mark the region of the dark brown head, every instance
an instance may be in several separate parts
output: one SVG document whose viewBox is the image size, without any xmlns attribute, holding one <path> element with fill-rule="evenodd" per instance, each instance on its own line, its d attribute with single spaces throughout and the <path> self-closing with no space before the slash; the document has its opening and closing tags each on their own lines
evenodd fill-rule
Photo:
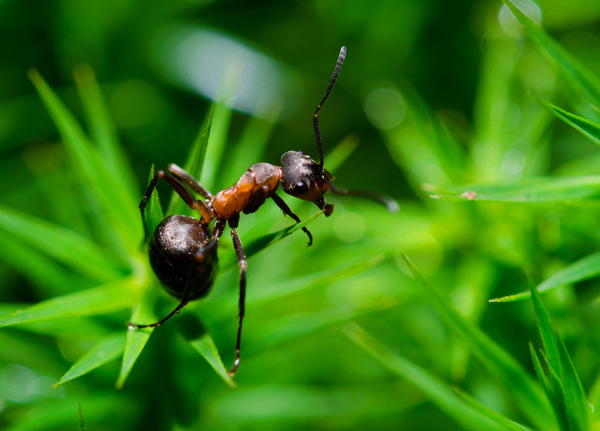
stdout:
<svg viewBox="0 0 600 431">
<path fill-rule="evenodd" d="M 307 155 L 299 151 L 288 151 L 282 157 L 281 161 L 282 169 L 281 184 L 284 191 L 294 197 L 315 203 L 319 208 L 324 210 L 327 217 L 333 212 L 333 204 L 326 204 L 322 196 L 330 189 L 326 179 L 330 180 L 331 176 L 322 166 Z"/>
</svg>

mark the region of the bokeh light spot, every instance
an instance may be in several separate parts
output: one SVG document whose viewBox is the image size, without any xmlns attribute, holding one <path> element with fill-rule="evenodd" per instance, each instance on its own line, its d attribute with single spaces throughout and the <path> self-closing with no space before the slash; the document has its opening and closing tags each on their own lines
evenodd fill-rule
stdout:
<svg viewBox="0 0 600 431">
<path fill-rule="evenodd" d="M 363 236 L 365 229 L 365 223 L 362 217 L 355 213 L 348 212 L 339 216 L 336 220 L 334 226 L 334 230 L 340 239 L 345 242 L 354 242 L 358 240 Z"/>
<path fill-rule="evenodd" d="M 369 119 L 376 127 L 384 129 L 389 129 L 398 125 L 402 120 L 405 114 L 405 104 L 403 99 L 398 91 L 388 88 L 379 88 L 371 93 L 367 98 L 364 109 Z"/>
</svg>

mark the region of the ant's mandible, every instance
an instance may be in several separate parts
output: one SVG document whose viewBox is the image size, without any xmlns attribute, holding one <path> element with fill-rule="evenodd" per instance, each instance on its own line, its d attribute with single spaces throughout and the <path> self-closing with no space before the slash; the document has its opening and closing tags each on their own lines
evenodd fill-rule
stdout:
<svg viewBox="0 0 600 431">
<path fill-rule="evenodd" d="M 154 324 L 141 324 L 129 323 L 129 328 L 142 328 L 159 326 L 176 314 L 190 301 L 205 297 L 209 292 L 217 271 L 217 251 L 219 239 L 223 233 L 226 223 L 230 225 L 233 243 L 240 269 L 239 294 L 239 317 L 234 364 L 229 374 L 233 377 L 239 366 L 242 325 L 245 314 L 246 276 L 247 263 L 241 242 L 236 230 L 241 213 L 254 213 L 268 198 L 272 199 L 283 212 L 299 223 L 299 219 L 275 192 L 281 183 L 284 192 L 300 199 L 313 202 L 329 217 L 335 206 L 325 202 L 323 196 L 328 190 L 337 195 L 353 195 L 367 197 L 384 205 L 391 211 L 397 210 L 397 203 L 384 195 L 368 191 L 350 191 L 339 189 L 332 183 L 333 176 L 323 167 L 323 153 L 318 118 L 318 113 L 327 99 L 339 75 L 346 53 L 346 47 L 342 47 L 331 80 L 323 98 L 315 110 L 313 122 L 320 158 L 319 164 L 301 151 L 288 151 L 282 157 L 280 167 L 265 163 L 258 163 L 251 166 L 234 186 L 213 195 L 188 173 L 177 165 L 171 164 L 167 172 L 159 170 L 149 184 L 139 206 L 146 230 L 145 209 L 158 180 L 164 179 L 190 208 L 199 211 L 200 219 L 179 215 L 169 216 L 160 223 L 150 239 L 149 254 L 150 263 L 159 281 L 169 293 L 180 300 L 179 304 L 170 314 Z M 308 245 L 312 244 L 313 239 L 309 229 L 302 227 L 309 239 Z M 194 199 L 192 191 L 203 197 L 205 201 Z M 212 234 L 208 225 L 215 219 Z M 150 233 L 146 231 L 146 239 Z"/>
</svg>

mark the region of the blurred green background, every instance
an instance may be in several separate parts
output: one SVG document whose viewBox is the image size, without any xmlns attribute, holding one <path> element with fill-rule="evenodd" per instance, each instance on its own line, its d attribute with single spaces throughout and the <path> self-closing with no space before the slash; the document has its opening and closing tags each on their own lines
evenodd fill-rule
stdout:
<svg viewBox="0 0 600 431">
<path fill-rule="evenodd" d="M 87 430 L 259 430 L 416 430 L 510 429 L 452 414 L 453 407 L 440 401 L 440 393 L 455 387 L 502 416 L 537 429 L 565 429 L 529 416 L 511 389 L 438 314 L 422 285 L 415 281 L 401 254 L 407 254 L 471 327 L 478 328 L 517 360 L 532 380 L 536 378 L 527 343 L 541 346 L 531 301 L 491 305 L 487 300 L 528 290 L 528 276 L 537 284 L 599 249 L 598 204 L 592 199 L 533 204 L 440 201 L 423 192 L 422 183 L 440 186 L 475 184 L 514 185 L 531 178 L 596 175 L 600 154 L 594 142 L 557 119 L 531 97 L 531 93 L 596 122 L 600 117 L 567 75 L 524 35 L 514 17 L 499 1 L 337 0 L 293 1 L 110 0 L 14 1 L 0 1 L 0 315 L 51 298 L 87 289 L 132 273 L 150 276 L 137 242 L 111 274 L 93 274 L 71 266 L 70 260 L 14 227 L 14 214 L 68 229 L 97 244 L 112 257 L 97 204 L 84 185 L 55 125 L 26 73 L 35 67 L 91 136 L 94 132 L 73 77 L 76 70 L 88 77 L 93 69 L 131 170 L 122 173 L 134 199 L 130 208 L 115 206 L 136 242 L 143 238 L 136 212 L 152 165 L 184 164 L 212 103 L 217 103 L 202 180 L 214 192 L 231 185 L 254 162 L 278 163 L 285 150 L 301 150 L 318 158 L 311 117 L 327 85 L 342 44 L 349 50 L 337 85 L 319 116 L 325 149 L 340 187 L 379 190 L 397 199 L 402 211 L 393 215 L 368 200 L 328 198 L 337 206 L 331 218 L 320 217 L 308 226 L 316 240 L 308 249 L 301 231 L 249 259 L 248 296 L 238 387 L 232 390 L 180 336 L 174 321 L 155 331 L 121 390 L 114 389 L 121 363 L 118 358 L 76 380 L 50 390 L 71 365 L 100 341 L 125 334 L 132 307 L 93 315 L 0 329 L 0 428 L 8 430 L 77 429 L 79 402 Z M 543 295 L 545 303 L 569 351 L 590 403 L 600 394 L 598 282 L 589 279 Z M 600 3 L 594 0 L 514 2 L 596 76 L 600 74 Z M 233 361 L 237 308 L 237 276 L 233 250 L 226 231 L 219 251 L 223 269 L 211 296 L 188 309 L 207 326 L 227 367 Z M 269 202 L 257 214 L 241 217 L 240 234 L 244 244 L 291 223 Z M 393 371 L 392 359 L 378 359 L 358 341 L 366 333 L 437 380 L 430 393 L 415 370 Z M 176 305 L 150 278 L 138 284 L 141 290 L 155 297 L 158 316 Z M 302 220 L 317 210 L 307 203 L 299 204 L 280 193 Z M 166 209 L 170 190 L 160 185 L 161 201 Z"/>
</svg>

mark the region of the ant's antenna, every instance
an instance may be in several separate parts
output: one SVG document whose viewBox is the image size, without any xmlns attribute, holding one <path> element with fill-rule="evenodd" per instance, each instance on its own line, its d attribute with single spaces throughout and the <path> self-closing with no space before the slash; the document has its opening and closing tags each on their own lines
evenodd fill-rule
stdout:
<svg viewBox="0 0 600 431">
<path fill-rule="evenodd" d="M 317 114 L 327 99 L 336 81 L 339 74 L 346 55 L 346 48 L 344 45 L 341 49 L 336 65 L 332 78 L 327 89 L 323 98 L 317 108 L 314 114 L 313 118 L 313 122 L 320 158 L 320 165 L 323 169 L 324 160 L 321 137 L 318 121 L 318 117 Z"/>
</svg>

